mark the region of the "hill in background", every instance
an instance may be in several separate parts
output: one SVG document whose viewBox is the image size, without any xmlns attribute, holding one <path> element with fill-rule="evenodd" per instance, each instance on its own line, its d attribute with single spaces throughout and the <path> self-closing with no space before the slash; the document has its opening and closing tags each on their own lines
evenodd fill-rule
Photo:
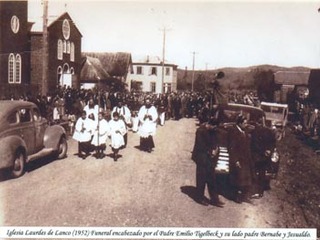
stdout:
<svg viewBox="0 0 320 240">
<path fill-rule="evenodd" d="M 280 71 L 288 71 L 301 72 L 310 71 L 310 68 L 302 67 L 295 67 L 289 68 L 271 65 L 260 65 L 256 66 L 241 68 L 223 68 L 212 70 L 203 70 L 194 72 L 194 91 L 201 91 L 206 90 L 211 88 L 211 84 L 214 80 L 218 72 L 224 72 L 224 77 L 218 81 L 224 89 L 231 91 L 239 91 L 256 90 L 256 83 L 257 81 L 261 82 L 270 80 L 270 77 L 273 77 L 273 73 Z M 192 86 L 192 82 L 193 70 L 188 70 L 178 69 L 178 90 L 191 90 Z"/>
</svg>

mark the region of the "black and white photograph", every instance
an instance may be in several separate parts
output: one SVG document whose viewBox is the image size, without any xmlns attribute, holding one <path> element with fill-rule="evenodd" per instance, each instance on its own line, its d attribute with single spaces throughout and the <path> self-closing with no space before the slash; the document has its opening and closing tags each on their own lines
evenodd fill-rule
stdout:
<svg viewBox="0 0 320 240">
<path fill-rule="evenodd" d="M 0 0 L 0 236 L 14 237 L 49 238 L 50 233 L 11 230 L 1 234 L 1 227 L 69 227 L 98 228 L 85 234 L 81 231 L 53 233 L 59 238 L 103 238 L 101 227 L 159 229 L 150 235 L 136 235 L 125 230 L 126 235 L 113 235 L 115 239 L 197 239 L 284 239 L 311 239 L 308 229 L 314 229 L 319 238 L 320 217 L 320 1 L 252 0 L 153 1 L 81 0 L 32 0 L 14 1 Z M 293 229 L 280 238 L 271 229 Z M 229 229 L 233 236 L 219 235 L 219 229 Z M 252 235 L 243 236 L 240 229 L 251 229 Z M 192 229 L 214 229 L 201 233 Z M 106 239 L 112 239 L 111 229 Z M 258 233 L 253 229 L 265 229 Z"/>
</svg>

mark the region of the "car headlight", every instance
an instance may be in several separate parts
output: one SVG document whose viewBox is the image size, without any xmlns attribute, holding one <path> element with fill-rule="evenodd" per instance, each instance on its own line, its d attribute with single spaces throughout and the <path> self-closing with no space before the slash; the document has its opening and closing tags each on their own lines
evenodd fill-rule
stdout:
<svg viewBox="0 0 320 240">
<path fill-rule="evenodd" d="M 276 149 L 275 149 L 272 154 L 271 157 L 271 161 L 275 163 L 277 163 L 278 162 L 280 157 L 279 154 Z"/>
</svg>

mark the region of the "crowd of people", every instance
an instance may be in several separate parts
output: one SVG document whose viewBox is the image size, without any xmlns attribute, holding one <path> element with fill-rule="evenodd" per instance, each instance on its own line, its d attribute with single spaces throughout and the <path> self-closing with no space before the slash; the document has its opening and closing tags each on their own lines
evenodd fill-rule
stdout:
<svg viewBox="0 0 320 240">
<path fill-rule="evenodd" d="M 116 162 L 120 156 L 119 152 L 128 145 L 128 130 L 138 134 L 140 138 L 140 150 L 151 153 L 155 147 L 153 138 L 156 133 L 157 126 L 164 126 L 167 119 L 178 121 L 182 118 L 198 118 L 199 122 L 192 158 L 197 163 L 196 180 L 200 203 L 204 204 L 203 198 L 205 187 L 207 183 L 212 205 L 220 206 L 224 205 L 219 199 L 216 190 L 214 167 L 217 159 L 217 142 L 215 134 L 215 130 L 218 124 L 217 120 L 212 118 L 213 105 L 216 100 L 211 92 L 196 93 L 192 92 L 176 92 L 164 94 L 128 92 L 115 92 L 93 89 L 75 89 L 68 87 L 60 87 L 54 94 L 44 97 L 39 95 L 35 97 L 28 95 L 18 98 L 22 100 L 28 100 L 37 104 L 42 115 L 54 124 L 61 124 L 66 127 L 71 137 L 78 142 L 78 157 L 85 160 L 91 154 L 100 160 L 106 156 L 105 152 L 109 144 L 112 151 L 111 157 Z M 236 201 L 241 202 L 247 197 L 248 189 L 254 179 L 248 155 L 243 147 L 248 145 L 248 139 L 246 134 L 242 135 L 246 119 L 239 119 L 230 139 L 230 161 L 230 177 L 231 183 L 237 186 L 237 196 Z M 240 97 L 230 94 L 228 102 L 256 105 L 255 96 L 248 92 Z M 237 154 L 237 147 L 241 147 L 242 154 Z"/>
<path fill-rule="evenodd" d="M 37 104 L 43 116 L 51 122 L 58 122 L 67 119 L 74 114 L 76 118 L 80 117 L 83 109 L 87 104 L 89 99 L 93 99 L 96 104 L 108 114 L 110 114 L 111 110 L 116 106 L 119 99 L 122 99 L 124 105 L 128 107 L 132 114 L 136 114 L 143 104 L 146 97 L 150 98 L 154 106 L 158 109 L 159 114 L 160 125 L 163 125 L 165 120 L 170 119 L 178 120 L 182 118 L 187 118 L 198 117 L 201 122 L 208 121 L 207 117 L 210 106 L 217 101 L 214 97 L 212 91 L 198 92 L 184 91 L 161 94 L 136 92 L 116 92 L 104 90 L 92 89 L 77 89 L 64 86 L 65 87 L 58 86 L 54 92 L 43 97 L 39 94 L 35 96 L 30 93 L 20 96 L 10 96 L 9 99 L 14 100 L 24 100 L 33 102 Z M 225 97 L 228 102 L 252 105 L 255 106 L 259 105 L 256 95 L 252 91 L 243 93 L 228 93 Z"/>
<path fill-rule="evenodd" d="M 189 118 L 198 117 L 201 123 L 206 122 L 209 116 L 210 106 L 213 102 L 212 95 L 210 92 L 197 93 L 193 92 L 175 92 L 164 94 L 133 92 L 116 92 L 94 89 L 76 89 L 69 87 L 58 87 L 57 90 L 50 95 L 44 96 L 28 94 L 15 99 L 30 101 L 33 102 L 38 106 L 42 116 L 46 118 L 50 124 L 59 124 L 65 127 L 70 136 L 79 142 L 78 151 L 79 157 L 84 159 L 93 153 L 96 158 L 101 158 L 105 157 L 104 151 L 109 144 L 112 149 L 112 156 L 116 162 L 119 157 L 119 151 L 127 146 L 128 138 L 128 130 L 140 135 L 140 150 L 147 152 L 151 152 L 155 146 L 153 139 L 157 126 L 164 126 L 166 121 L 170 119 L 178 121 L 182 118 Z M 10 98 L 15 100 L 14 96 Z"/>
</svg>

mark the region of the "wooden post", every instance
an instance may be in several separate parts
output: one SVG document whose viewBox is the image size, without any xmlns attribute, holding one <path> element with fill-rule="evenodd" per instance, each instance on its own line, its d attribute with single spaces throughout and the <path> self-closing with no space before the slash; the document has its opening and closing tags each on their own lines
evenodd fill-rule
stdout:
<svg viewBox="0 0 320 240">
<path fill-rule="evenodd" d="M 47 27 L 48 23 L 48 0 L 43 0 L 43 40 L 42 59 L 42 65 L 43 67 L 42 72 L 41 91 L 42 96 L 46 96 L 48 92 L 48 31 Z"/>
</svg>

